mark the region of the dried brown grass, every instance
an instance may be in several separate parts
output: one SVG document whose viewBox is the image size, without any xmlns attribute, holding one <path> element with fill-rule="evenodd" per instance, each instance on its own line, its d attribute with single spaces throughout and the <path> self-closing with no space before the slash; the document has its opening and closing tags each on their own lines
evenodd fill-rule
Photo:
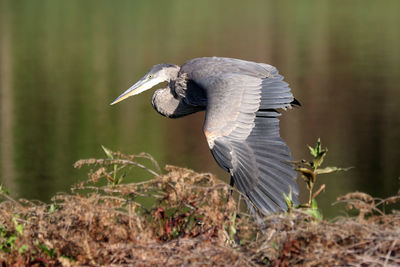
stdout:
<svg viewBox="0 0 400 267">
<path fill-rule="evenodd" d="M 61 194 L 54 196 L 52 204 L 36 203 L 24 200 L 15 201 L 3 194 L 3 200 L 0 204 L 0 243 L 3 247 L 0 251 L 0 266 L 130 266 L 215 265 L 250 266 L 262 264 L 273 266 L 309 266 L 336 265 L 359 266 L 392 266 L 400 264 L 400 213 L 384 214 L 377 208 L 386 201 L 397 201 L 398 195 L 387 200 L 377 201 L 364 193 L 352 193 L 340 198 L 348 207 L 360 210 L 360 215 L 355 218 L 340 218 L 333 221 L 318 220 L 301 209 L 295 209 L 290 213 L 273 214 L 264 218 L 265 228 L 261 228 L 250 215 L 241 211 L 237 202 L 230 195 L 231 189 L 210 174 L 200 174 L 187 169 L 170 166 L 166 166 L 166 174 L 161 175 L 136 161 L 135 157 L 114 153 L 115 159 L 93 159 L 77 162 L 76 167 L 91 164 L 95 167 L 89 173 L 89 179 L 73 188 L 71 194 Z M 133 166 L 150 170 L 156 177 L 145 182 L 101 185 L 102 180 L 115 181 L 114 164 L 119 173 L 125 168 Z M 14 237 L 13 244 L 7 241 L 10 237 Z M 151 159 L 149 155 L 140 155 Z"/>
</svg>

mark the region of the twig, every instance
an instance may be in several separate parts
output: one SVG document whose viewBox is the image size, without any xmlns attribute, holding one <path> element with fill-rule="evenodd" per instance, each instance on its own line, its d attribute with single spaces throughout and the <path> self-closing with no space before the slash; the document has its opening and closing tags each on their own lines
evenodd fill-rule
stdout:
<svg viewBox="0 0 400 267">
<path fill-rule="evenodd" d="M 8 200 L 12 202 L 20 207 L 23 207 L 19 202 L 15 200 L 11 197 L 9 196 L 5 193 L 1 193 L 0 195 L 7 199 Z"/>
<path fill-rule="evenodd" d="M 383 265 L 383 266 L 387 266 L 388 262 L 390 258 L 390 255 L 393 249 L 397 242 L 397 240 L 394 240 L 392 243 L 392 244 L 387 254 L 386 255 L 385 261 Z"/>
<path fill-rule="evenodd" d="M 315 196 L 318 196 L 321 192 L 322 191 L 326 190 L 325 189 L 325 184 L 322 184 L 320 188 L 314 193 L 312 197 L 313 199 L 317 197 Z"/>
<path fill-rule="evenodd" d="M 74 165 L 75 168 L 79 168 L 83 165 L 90 165 L 94 164 L 107 165 L 119 164 L 124 165 L 133 165 L 138 167 L 144 169 L 155 176 L 159 176 L 160 174 L 148 168 L 142 164 L 130 160 L 124 159 L 84 159 L 86 160 L 81 160 L 77 161 Z"/>
</svg>

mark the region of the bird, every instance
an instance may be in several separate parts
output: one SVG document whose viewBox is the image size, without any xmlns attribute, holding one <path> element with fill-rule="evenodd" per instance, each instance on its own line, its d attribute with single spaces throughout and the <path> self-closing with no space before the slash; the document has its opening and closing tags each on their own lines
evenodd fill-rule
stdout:
<svg viewBox="0 0 400 267">
<path fill-rule="evenodd" d="M 179 118 L 200 111 L 205 111 L 205 119 L 203 127 L 203 131 L 212 154 L 219 166 L 230 174 L 230 186 L 235 185 L 240 193 L 244 195 L 250 212 L 264 216 L 275 212 L 284 211 L 288 208 L 283 192 L 287 195 L 291 194 L 293 203 L 298 203 L 299 190 L 296 181 L 297 176 L 293 166 L 291 152 L 279 133 L 279 122 L 278 118 L 283 110 L 289 109 L 300 104 L 293 96 L 289 86 L 274 66 L 240 59 L 221 57 L 203 57 L 191 59 L 180 66 L 173 64 L 166 63 L 155 65 L 137 82 L 109 104 L 113 105 L 127 98 L 141 93 L 152 88 L 158 84 L 166 82 L 167 86 L 155 91 L 151 99 L 151 104 L 158 113 L 169 118 Z"/>
</svg>

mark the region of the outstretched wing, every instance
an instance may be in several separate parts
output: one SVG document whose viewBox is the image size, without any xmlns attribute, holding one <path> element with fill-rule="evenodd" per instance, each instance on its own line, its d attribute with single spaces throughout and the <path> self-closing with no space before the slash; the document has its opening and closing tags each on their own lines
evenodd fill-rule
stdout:
<svg viewBox="0 0 400 267">
<path fill-rule="evenodd" d="M 207 97 L 207 103 L 204 130 L 209 146 L 215 159 L 222 168 L 230 172 L 239 190 L 249 198 L 262 214 L 266 214 L 287 208 L 282 192 L 288 194 L 291 187 L 294 200 L 297 201 L 298 189 L 296 182 L 296 174 L 291 163 L 292 159 L 288 147 L 279 135 L 279 121 L 276 117 L 281 114 L 275 110 L 279 108 L 288 109 L 294 99 L 287 84 L 279 74 L 275 67 L 269 65 L 245 61 L 220 58 L 203 58 L 191 64 L 192 71 L 190 78 L 205 90 Z"/>
</svg>

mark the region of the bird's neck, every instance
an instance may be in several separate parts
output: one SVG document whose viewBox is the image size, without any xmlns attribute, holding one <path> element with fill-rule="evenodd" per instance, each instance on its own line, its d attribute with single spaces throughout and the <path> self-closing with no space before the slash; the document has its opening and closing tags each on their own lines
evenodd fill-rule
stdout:
<svg viewBox="0 0 400 267">
<path fill-rule="evenodd" d="M 180 68 L 178 65 L 170 65 L 172 66 L 165 70 L 165 74 L 167 78 L 166 80 L 169 84 L 170 83 L 176 80 L 179 74 Z"/>
<path fill-rule="evenodd" d="M 166 117 L 173 118 L 177 118 L 185 116 L 196 112 L 204 109 L 204 107 L 190 105 L 185 102 L 183 97 L 177 96 L 173 90 L 169 87 L 165 88 L 156 90 L 152 98 L 152 104 L 155 110 L 160 114 Z"/>
</svg>

